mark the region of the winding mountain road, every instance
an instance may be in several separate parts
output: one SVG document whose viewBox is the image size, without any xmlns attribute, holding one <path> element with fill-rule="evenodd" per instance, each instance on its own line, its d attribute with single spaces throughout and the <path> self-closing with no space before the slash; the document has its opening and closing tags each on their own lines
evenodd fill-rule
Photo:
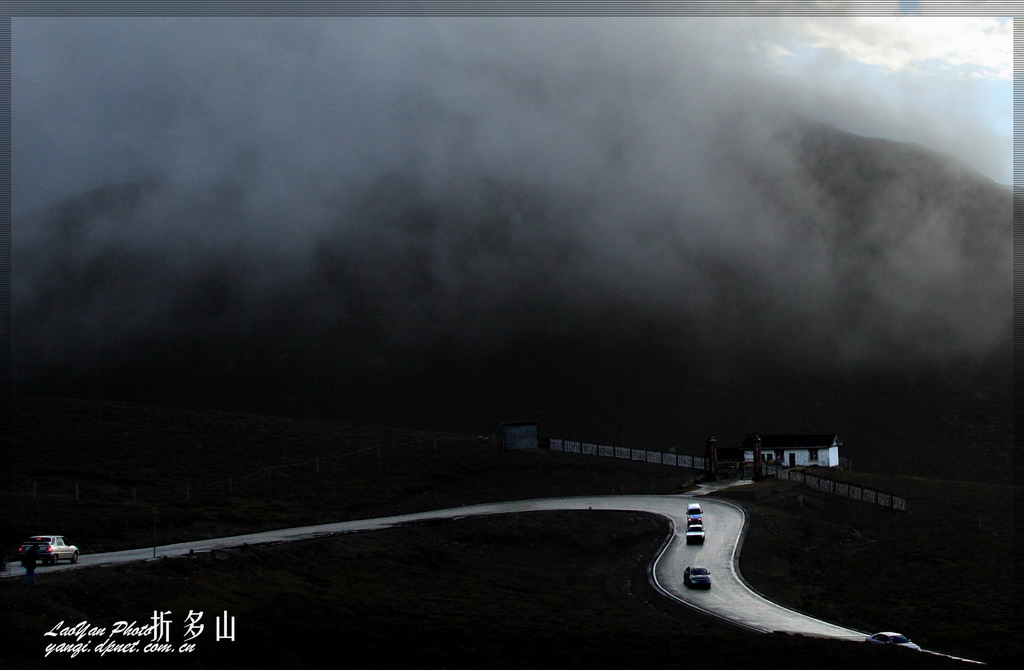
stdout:
<svg viewBox="0 0 1024 670">
<path fill-rule="evenodd" d="M 674 529 L 650 567 L 650 582 L 665 596 L 745 629 L 766 633 L 774 631 L 852 641 L 863 641 L 867 633 L 829 623 L 795 611 L 761 597 L 748 586 L 737 571 L 736 562 L 746 523 L 745 512 L 738 506 L 728 502 L 690 495 L 617 495 L 550 498 L 489 503 L 394 516 L 301 527 L 167 545 L 122 551 L 82 555 L 78 563 L 44 567 L 46 571 L 67 570 L 151 559 L 155 556 L 174 556 L 252 545 L 294 541 L 354 532 L 383 529 L 430 520 L 456 519 L 475 516 L 558 510 L 600 510 L 629 511 L 656 514 L 668 519 Z M 687 504 L 698 500 L 703 508 L 706 539 L 704 545 L 686 545 L 685 538 Z M 714 586 L 709 590 L 691 590 L 682 583 L 683 569 L 689 565 L 700 565 L 710 569 Z"/>
</svg>

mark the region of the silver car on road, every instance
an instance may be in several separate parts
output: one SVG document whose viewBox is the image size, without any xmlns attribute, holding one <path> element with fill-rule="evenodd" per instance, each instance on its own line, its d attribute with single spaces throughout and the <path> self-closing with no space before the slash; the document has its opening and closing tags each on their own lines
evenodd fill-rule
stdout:
<svg viewBox="0 0 1024 670">
<path fill-rule="evenodd" d="M 27 539 L 18 549 L 18 557 L 19 561 L 35 546 L 37 561 L 42 564 L 55 564 L 60 560 L 67 560 L 74 564 L 78 561 L 79 553 L 77 546 L 66 542 L 64 536 L 50 535 L 36 535 Z"/>
</svg>

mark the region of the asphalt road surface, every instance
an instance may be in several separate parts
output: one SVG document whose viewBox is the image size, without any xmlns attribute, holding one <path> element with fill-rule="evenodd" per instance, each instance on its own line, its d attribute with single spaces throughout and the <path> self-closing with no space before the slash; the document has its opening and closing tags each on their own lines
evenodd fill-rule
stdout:
<svg viewBox="0 0 1024 670">
<path fill-rule="evenodd" d="M 766 633 L 775 631 L 862 642 L 868 633 L 838 626 L 789 609 L 759 596 L 742 579 L 735 567 L 746 521 L 743 509 L 730 503 L 693 495 L 624 495 L 620 496 L 594 496 L 536 499 L 482 504 L 410 514 L 286 529 L 228 537 L 114 552 L 81 555 L 78 563 L 41 567 L 44 572 L 68 570 L 171 556 L 251 545 L 286 542 L 360 531 L 383 529 L 426 520 L 455 519 L 474 516 L 556 510 L 607 510 L 643 512 L 661 515 L 671 522 L 674 531 L 651 566 L 650 578 L 655 587 L 666 596 L 713 616 L 747 629 Z M 687 504 L 697 501 L 702 505 L 706 538 L 703 545 L 687 545 L 685 539 Z M 696 591 L 683 584 L 683 568 L 698 565 L 708 568 L 712 575 L 712 589 Z M 13 563 L 4 576 L 21 574 L 20 565 Z"/>
</svg>

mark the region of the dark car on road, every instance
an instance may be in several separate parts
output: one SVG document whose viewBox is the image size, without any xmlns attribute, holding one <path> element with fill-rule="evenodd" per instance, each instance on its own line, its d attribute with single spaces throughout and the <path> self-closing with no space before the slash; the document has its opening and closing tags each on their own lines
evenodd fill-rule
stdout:
<svg viewBox="0 0 1024 670">
<path fill-rule="evenodd" d="M 702 588 L 711 589 L 711 573 L 707 568 L 696 566 L 689 566 L 685 568 L 683 578 L 685 585 L 692 588 Z"/>
<path fill-rule="evenodd" d="M 42 564 L 55 564 L 60 560 L 67 560 L 74 564 L 78 561 L 79 553 L 77 546 L 67 543 L 63 536 L 51 535 L 38 535 L 28 538 L 19 548 L 18 553 L 19 561 L 32 547 L 36 548 L 37 561 Z"/>
</svg>

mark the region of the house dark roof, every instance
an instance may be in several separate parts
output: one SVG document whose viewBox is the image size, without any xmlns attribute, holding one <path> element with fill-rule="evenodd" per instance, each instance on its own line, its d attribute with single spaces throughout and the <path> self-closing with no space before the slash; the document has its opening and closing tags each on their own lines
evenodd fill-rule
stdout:
<svg viewBox="0 0 1024 670">
<path fill-rule="evenodd" d="M 843 443 L 836 434 L 795 434 L 793 435 L 761 435 L 761 449 L 766 451 L 789 448 L 830 448 L 835 440 L 840 447 Z M 740 449 L 754 449 L 754 434 L 748 434 L 741 443 Z"/>
</svg>

